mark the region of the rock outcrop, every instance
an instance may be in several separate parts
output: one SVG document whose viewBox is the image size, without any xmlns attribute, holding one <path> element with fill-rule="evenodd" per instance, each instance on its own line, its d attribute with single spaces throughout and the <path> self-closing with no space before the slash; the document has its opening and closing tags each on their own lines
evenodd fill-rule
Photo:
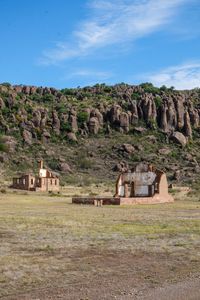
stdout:
<svg viewBox="0 0 200 300">
<path fill-rule="evenodd" d="M 26 144 L 31 145 L 32 145 L 32 133 L 25 129 L 23 132 L 23 139 Z"/>
<path fill-rule="evenodd" d="M 76 110 L 72 108 L 69 115 L 69 123 L 71 126 L 71 128 L 72 132 L 76 133 L 78 130 L 77 118 L 77 114 Z"/>
<path fill-rule="evenodd" d="M 97 134 L 99 131 L 100 126 L 99 121 L 97 118 L 98 117 L 92 117 L 91 119 L 90 117 L 89 124 L 89 130 L 91 134 Z"/>
<path fill-rule="evenodd" d="M 52 127 L 55 133 L 58 135 L 60 134 L 60 121 L 59 119 L 56 111 L 53 111 L 52 114 L 53 123 L 52 121 Z"/>
<path fill-rule="evenodd" d="M 70 132 L 76 134 L 76 140 L 79 136 L 87 138 L 89 134 L 94 135 L 99 134 L 99 132 L 109 135 L 116 130 L 122 133 L 139 133 L 143 134 L 148 128 L 162 132 L 176 142 L 180 139 L 180 133 L 186 137 L 186 142 L 193 137 L 193 130 L 198 130 L 200 123 L 200 110 L 199 106 L 200 98 L 199 90 L 180 92 L 181 91 L 164 90 L 156 88 L 151 85 L 132 86 L 124 84 L 120 84 L 110 87 L 100 85 L 89 87 L 73 89 L 65 89 L 61 91 L 52 88 L 29 86 L 18 86 L 0 85 L 0 122 L 1 130 L 8 133 L 14 121 L 25 142 L 31 145 L 33 137 L 35 139 L 41 138 L 45 141 L 51 139 L 54 135 L 63 136 Z M 185 143 L 182 137 L 181 146 Z M 178 140 L 176 137 L 179 131 Z"/>
</svg>

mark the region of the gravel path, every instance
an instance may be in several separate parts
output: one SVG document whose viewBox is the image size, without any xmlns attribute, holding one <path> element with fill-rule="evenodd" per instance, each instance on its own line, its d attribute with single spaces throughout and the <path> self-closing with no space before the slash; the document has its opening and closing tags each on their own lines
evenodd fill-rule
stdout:
<svg viewBox="0 0 200 300">
<path fill-rule="evenodd" d="M 99 290 L 88 287 L 82 286 L 71 286 L 67 288 L 63 288 L 52 290 L 47 289 L 43 289 L 33 292 L 33 291 L 27 294 L 24 294 L 0 298 L 3 300 L 53 300 L 57 299 L 64 300 L 101 300 L 99 299 L 108 300 L 172 300 L 200 300 L 200 276 L 197 278 L 191 278 L 187 280 L 173 284 L 167 284 L 161 287 L 154 288 L 150 289 L 144 286 L 142 290 L 136 289 L 130 290 L 126 292 L 125 290 L 123 295 L 117 295 L 111 291 L 113 287 L 103 286 L 99 286 Z M 84 296 L 87 289 L 88 297 Z"/>
<path fill-rule="evenodd" d="M 153 289 L 142 294 L 137 295 L 135 299 L 138 300 L 142 299 L 143 300 L 150 300 L 148 299 L 155 300 L 200 300 L 200 277 L 198 278 L 186 280 L 185 281 L 174 284 L 168 285 L 161 287 Z M 129 297 L 131 298 L 129 299 L 134 299 L 134 298 Z"/>
</svg>

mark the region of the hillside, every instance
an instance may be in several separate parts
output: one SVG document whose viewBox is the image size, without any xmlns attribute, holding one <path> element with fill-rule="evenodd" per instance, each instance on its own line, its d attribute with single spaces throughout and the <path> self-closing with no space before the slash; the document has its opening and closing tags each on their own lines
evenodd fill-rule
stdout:
<svg viewBox="0 0 200 300">
<path fill-rule="evenodd" d="M 122 83 L 114 86 L 98 85 L 82 88 L 57 90 L 53 88 L 46 88 L 30 86 L 12 86 L 8 83 L 0 84 L 0 157 L 1 181 L 11 179 L 14 174 L 36 170 L 38 160 L 43 158 L 47 166 L 61 175 L 62 183 L 85 184 L 102 182 L 114 180 L 119 172 L 129 168 L 138 161 L 144 161 L 153 163 L 158 167 L 167 171 L 170 181 L 178 182 L 191 183 L 198 180 L 200 176 L 200 154 L 199 150 L 200 142 L 200 90 L 177 91 L 172 88 L 168 89 L 164 86 L 159 89 L 148 83 L 137 86 L 133 86 Z"/>
</svg>

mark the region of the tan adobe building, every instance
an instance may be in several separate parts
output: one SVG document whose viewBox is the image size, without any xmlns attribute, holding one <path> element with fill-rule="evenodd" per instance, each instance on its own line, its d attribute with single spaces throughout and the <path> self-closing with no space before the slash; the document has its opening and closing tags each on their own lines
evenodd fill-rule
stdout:
<svg viewBox="0 0 200 300">
<path fill-rule="evenodd" d="M 60 187 L 59 178 L 55 175 L 49 170 L 44 168 L 43 163 L 43 161 L 39 161 L 39 171 L 38 176 L 33 176 L 32 174 L 22 175 L 21 177 L 17 178 L 13 178 L 13 181 L 12 188 L 25 190 L 46 192 L 50 191 L 54 192 L 58 192 Z"/>
<path fill-rule="evenodd" d="M 81 204 L 110 205 L 108 204 L 117 205 L 145 204 L 152 204 L 170 202 L 174 201 L 173 197 L 168 193 L 168 184 L 166 174 L 149 164 L 140 163 L 134 168 L 131 171 L 120 174 L 116 182 L 116 189 L 114 197 L 76 197 L 72 199 L 73 203 Z"/>
</svg>

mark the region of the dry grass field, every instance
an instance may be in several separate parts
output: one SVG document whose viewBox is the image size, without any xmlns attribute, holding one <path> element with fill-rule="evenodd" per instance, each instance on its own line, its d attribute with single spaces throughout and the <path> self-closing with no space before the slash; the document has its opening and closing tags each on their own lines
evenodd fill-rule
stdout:
<svg viewBox="0 0 200 300">
<path fill-rule="evenodd" d="M 168 204 L 124 207 L 110 206 L 100 207 L 71 205 L 71 195 L 98 193 L 109 195 L 113 192 L 104 186 L 84 189 L 80 187 L 72 187 L 63 190 L 60 196 L 11 191 L 0 194 L 0 299 L 7 299 L 129 299 L 145 299 L 145 293 L 157 287 L 183 281 L 189 279 L 198 280 L 200 271 L 200 203 L 196 197 L 187 196 L 182 192 L 175 192 L 176 203 Z"/>
</svg>

